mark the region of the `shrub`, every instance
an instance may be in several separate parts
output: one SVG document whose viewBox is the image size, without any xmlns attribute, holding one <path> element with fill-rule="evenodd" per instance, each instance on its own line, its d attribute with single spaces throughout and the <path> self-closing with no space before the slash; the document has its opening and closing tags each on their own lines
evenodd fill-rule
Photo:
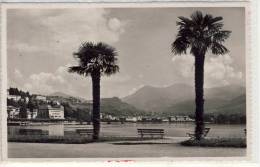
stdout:
<svg viewBox="0 0 260 167">
<path fill-rule="evenodd" d="M 187 140 L 180 143 L 181 145 L 186 146 L 193 146 L 210 147 L 232 147 L 245 148 L 246 146 L 246 139 L 244 138 L 213 138 L 211 139 L 203 139 L 199 141 L 200 140 Z"/>
</svg>

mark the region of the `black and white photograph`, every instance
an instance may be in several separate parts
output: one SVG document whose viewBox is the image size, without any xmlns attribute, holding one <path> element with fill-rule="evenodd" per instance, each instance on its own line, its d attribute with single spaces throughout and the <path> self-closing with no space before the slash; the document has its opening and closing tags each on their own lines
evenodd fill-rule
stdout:
<svg viewBox="0 0 260 167">
<path fill-rule="evenodd" d="M 192 158 L 196 157 L 217 158 L 237 158 L 242 160 L 248 157 L 248 138 L 250 119 L 248 107 L 248 91 L 246 19 L 248 14 L 245 6 L 185 6 L 180 7 L 172 5 L 166 6 L 133 6 L 93 5 L 62 7 L 43 5 L 18 6 L 5 8 L 6 70 L 6 102 L 5 117 L 6 122 L 7 158 L 124 158 L 128 160 L 142 158 Z"/>
</svg>

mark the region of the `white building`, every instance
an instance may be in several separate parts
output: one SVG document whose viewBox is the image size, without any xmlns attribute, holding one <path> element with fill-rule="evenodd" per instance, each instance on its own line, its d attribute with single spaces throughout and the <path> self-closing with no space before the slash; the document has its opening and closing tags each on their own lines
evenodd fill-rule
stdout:
<svg viewBox="0 0 260 167">
<path fill-rule="evenodd" d="M 25 97 L 25 102 L 28 103 L 29 101 L 29 97 Z"/>
<path fill-rule="evenodd" d="M 33 119 L 37 118 L 38 113 L 38 109 L 33 109 L 33 111 L 32 112 L 28 110 L 27 111 L 27 119 Z"/>
<path fill-rule="evenodd" d="M 11 106 L 7 106 L 8 119 L 9 118 L 19 118 L 19 108 Z"/>
<path fill-rule="evenodd" d="M 61 104 L 60 107 L 50 107 L 49 110 L 49 117 L 52 119 L 64 119 L 64 108 Z"/>
<path fill-rule="evenodd" d="M 128 117 L 127 116 L 126 121 L 131 122 L 137 122 L 138 120 L 138 118 L 136 117 Z"/>
<path fill-rule="evenodd" d="M 31 113 L 32 117 L 31 115 L 32 119 L 38 118 L 37 117 L 38 113 L 38 109 L 33 109 L 33 112 Z"/>
<path fill-rule="evenodd" d="M 7 98 L 7 99 L 11 99 L 17 102 L 18 101 L 22 98 L 21 97 L 20 95 L 9 95 L 8 93 Z"/>
<path fill-rule="evenodd" d="M 31 113 L 29 109 L 27 109 L 27 119 L 31 119 Z"/>
<path fill-rule="evenodd" d="M 172 116 L 171 118 L 170 116 L 170 121 L 193 121 L 193 119 L 192 119 L 188 116 Z"/>
<path fill-rule="evenodd" d="M 61 105 L 57 105 L 53 106 L 49 105 L 41 105 L 43 106 L 39 106 L 38 114 L 38 118 L 43 118 L 58 119 L 64 119 L 64 107 Z"/>
</svg>

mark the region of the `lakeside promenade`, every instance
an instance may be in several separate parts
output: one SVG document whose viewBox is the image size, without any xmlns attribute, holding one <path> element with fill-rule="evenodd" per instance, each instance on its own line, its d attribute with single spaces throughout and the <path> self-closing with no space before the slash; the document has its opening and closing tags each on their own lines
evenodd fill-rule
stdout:
<svg viewBox="0 0 260 167">
<path fill-rule="evenodd" d="M 230 148 L 220 147 L 216 148 L 204 147 L 189 147 L 181 146 L 179 142 L 186 139 L 185 137 L 175 137 L 173 138 L 168 138 L 161 140 L 146 140 L 141 144 L 137 144 L 125 145 L 121 142 L 122 144 L 115 144 L 120 142 L 105 142 L 99 143 L 77 144 L 60 144 L 38 143 L 16 143 L 14 142 L 8 143 L 8 157 L 11 158 L 102 158 L 106 157 L 115 158 L 122 157 L 120 158 L 128 157 L 133 158 L 156 157 L 241 157 L 245 157 L 247 148 Z M 145 144 L 153 142 L 155 144 Z"/>
</svg>

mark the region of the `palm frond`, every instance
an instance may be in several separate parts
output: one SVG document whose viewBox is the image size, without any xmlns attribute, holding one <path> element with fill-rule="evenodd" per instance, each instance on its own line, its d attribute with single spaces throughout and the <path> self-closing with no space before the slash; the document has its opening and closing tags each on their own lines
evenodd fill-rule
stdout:
<svg viewBox="0 0 260 167">
<path fill-rule="evenodd" d="M 231 31 L 226 31 L 222 30 L 224 31 L 219 31 L 215 33 L 214 33 L 213 37 L 213 41 L 220 43 L 224 42 L 226 39 L 230 37 Z"/>
<path fill-rule="evenodd" d="M 75 72 L 81 75 L 90 75 L 93 73 L 97 73 L 109 75 L 118 71 L 120 69 L 117 65 L 117 57 L 118 55 L 115 48 L 105 43 L 101 42 L 97 43 L 89 42 L 86 42 L 82 43 L 77 52 L 73 53 L 74 57 L 78 59 L 79 60 L 79 64 L 78 66 L 74 66 L 69 68 L 69 72 Z"/>
<path fill-rule="evenodd" d="M 181 21 L 177 21 L 178 31 L 175 41 L 171 45 L 172 53 L 177 54 L 185 54 L 187 50 L 190 46 L 192 54 L 199 51 L 200 52 L 206 53 L 208 49 L 212 49 L 212 54 L 223 54 L 229 51 L 222 45 L 225 41 L 230 35 L 231 31 L 222 30 L 223 26 L 222 17 L 214 17 L 209 14 L 203 15 L 202 11 L 196 11 L 188 18 L 182 17 L 178 17 Z"/>
<path fill-rule="evenodd" d="M 223 20 L 223 17 L 219 16 L 218 17 L 212 18 L 209 23 L 210 24 L 212 24 Z"/>
<path fill-rule="evenodd" d="M 112 65 L 107 65 L 103 72 L 104 75 L 108 75 L 109 76 L 118 72 L 119 72 L 119 66 L 114 64 L 110 64 Z"/>
<path fill-rule="evenodd" d="M 80 66 L 71 66 L 73 67 L 69 67 L 68 72 L 73 73 L 77 73 L 81 75 L 88 75 L 88 71 L 86 71 L 86 69 Z"/>
<path fill-rule="evenodd" d="M 180 16 L 181 17 L 177 17 L 181 20 L 177 22 L 177 25 L 182 26 L 187 26 L 185 27 L 190 26 L 192 26 L 194 24 L 193 21 L 188 18 Z"/>
<path fill-rule="evenodd" d="M 206 14 L 203 20 L 202 27 L 203 25 L 203 28 L 207 27 L 210 21 L 213 17 L 212 15 L 208 14 Z"/>
<path fill-rule="evenodd" d="M 186 51 L 189 46 L 189 42 L 187 41 L 185 37 L 179 36 L 181 37 L 179 37 L 173 42 L 171 46 L 172 52 L 173 53 L 176 55 L 179 54 L 186 54 Z"/>
<path fill-rule="evenodd" d="M 197 25 L 202 25 L 203 21 L 204 20 L 203 15 L 201 11 L 195 11 L 191 16 L 191 20 Z"/>
<path fill-rule="evenodd" d="M 212 53 L 216 55 L 223 55 L 229 52 L 229 50 L 223 45 L 217 42 L 214 42 L 211 47 Z"/>
</svg>

